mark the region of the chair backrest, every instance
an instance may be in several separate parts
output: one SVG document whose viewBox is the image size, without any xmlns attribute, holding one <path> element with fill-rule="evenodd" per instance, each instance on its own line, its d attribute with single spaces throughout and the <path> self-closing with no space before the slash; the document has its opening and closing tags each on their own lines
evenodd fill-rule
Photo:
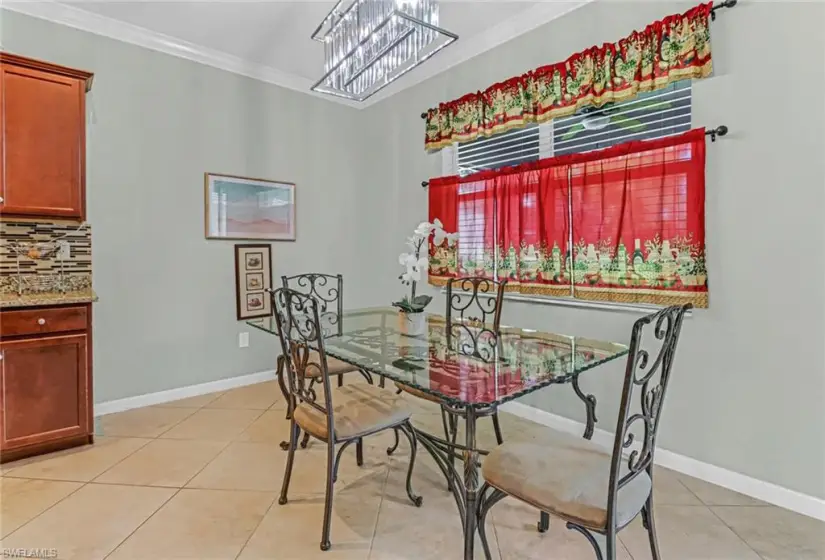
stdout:
<svg viewBox="0 0 825 560">
<path fill-rule="evenodd" d="M 338 334 L 342 335 L 343 297 L 343 276 L 317 273 L 306 273 L 293 276 L 282 276 L 282 287 L 294 290 L 304 295 L 312 296 L 318 305 L 319 315 L 323 324 L 337 326 Z"/>
<path fill-rule="evenodd" d="M 326 415 L 328 424 L 328 433 L 333 434 L 333 415 L 326 412 L 331 409 L 331 393 L 324 339 L 328 334 L 322 325 L 319 312 L 320 304 L 311 296 L 285 287 L 272 291 L 272 307 L 276 320 L 286 367 L 288 392 L 294 404 L 305 402 Z M 326 401 L 326 407 L 317 402 L 317 395 L 311 387 L 310 379 L 316 375 L 320 370 Z M 316 350 L 318 359 L 310 361 L 310 350 Z"/>
<path fill-rule="evenodd" d="M 457 352 L 487 361 L 493 360 L 499 341 L 499 331 L 503 301 L 503 295 L 507 280 L 497 281 L 481 277 L 467 277 L 465 278 L 452 278 L 447 282 L 446 291 L 447 298 L 446 327 L 447 347 L 452 349 L 455 341 Z"/>
<path fill-rule="evenodd" d="M 684 317 L 692 305 L 688 304 L 668 307 L 636 321 L 633 326 L 614 444 L 608 489 L 608 524 L 615 524 L 619 490 L 643 472 L 652 473 L 656 439 L 661 413 Z M 625 459 L 624 451 L 636 444 Z M 638 397 L 633 399 L 637 388 L 641 388 Z M 646 329 L 651 324 L 653 329 Z"/>
</svg>

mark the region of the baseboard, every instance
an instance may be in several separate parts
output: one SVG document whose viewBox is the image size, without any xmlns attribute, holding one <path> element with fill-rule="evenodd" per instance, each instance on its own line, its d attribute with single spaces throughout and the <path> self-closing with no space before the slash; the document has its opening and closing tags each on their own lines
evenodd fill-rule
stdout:
<svg viewBox="0 0 825 560">
<path fill-rule="evenodd" d="M 825 500 L 789 489 L 739 473 L 713 465 L 657 447 L 655 464 L 752 497 L 777 506 L 820 520 L 825 521 Z M 512 402 L 502 406 L 501 410 L 560 431 L 581 435 L 586 427 L 583 423 L 520 403 Z M 612 448 L 614 439 L 614 433 L 596 428 L 592 440 L 599 445 Z"/>
<path fill-rule="evenodd" d="M 94 404 L 94 415 L 99 416 L 168 402 L 182 399 L 245 386 L 275 379 L 275 369 L 223 379 L 215 381 L 131 397 Z"/>
</svg>

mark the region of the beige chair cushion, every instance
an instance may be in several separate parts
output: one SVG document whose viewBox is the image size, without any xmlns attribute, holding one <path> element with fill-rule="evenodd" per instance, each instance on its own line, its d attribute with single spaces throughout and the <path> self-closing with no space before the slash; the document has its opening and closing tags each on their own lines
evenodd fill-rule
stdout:
<svg viewBox="0 0 825 560">
<path fill-rule="evenodd" d="M 333 414 L 336 438 L 339 441 L 365 436 L 399 425 L 409 420 L 411 414 L 403 401 L 394 391 L 366 384 L 352 384 L 332 389 Z M 316 437 L 326 440 L 328 435 L 326 414 L 306 403 L 299 403 L 294 413 L 295 422 L 304 430 Z"/>
<path fill-rule="evenodd" d="M 358 371 L 358 367 L 340 360 L 331 356 L 327 355 L 327 365 L 329 375 L 337 375 L 351 372 Z M 308 359 L 306 371 L 306 376 L 310 378 L 321 378 L 320 357 L 317 351 L 311 349 Z"/>
<path fill-rule="evenodd" d="M 441 403 L 442 401 L 437 397 L 420 390 L 413 387 L 409 386 L 396 382 L 395 384 L 398 389 L 409 394 L 427 401 L 435 403 Z"/>
<path fill-rule="evenodd" d="M 543 445 L 528 443 L 506 443 L 494 449 L 484 461 L 482 467 L 482 475 L 490 485 L 539 509 L 591 529 L 604 530 L 607 522 L 607 499 L 610 469 L 611 453 L 587 440 L 560 433 L 553 443 Z M 618 491 L 617 520 L 619 528 L 632 521 L 641 510 L 651 491 L 651 478 L 644 471 Z M 626 458 L 623 462 L 622 476 L 627 473 L 627 463 Z"/>
</svg>

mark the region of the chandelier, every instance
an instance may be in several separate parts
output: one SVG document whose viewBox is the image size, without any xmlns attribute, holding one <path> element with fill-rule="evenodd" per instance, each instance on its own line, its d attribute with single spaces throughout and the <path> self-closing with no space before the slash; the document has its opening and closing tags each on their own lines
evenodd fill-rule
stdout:
<svg viewBox="0 0 825 560">
<path fill-rule="evenodd" d="M 438 26 L 438 6 L 435 0 L 339 0 L 312 34 L 313 39 L 324 43 L 324 76 L 312 86 L 312 90 L 358 101 L 363 101 L 456 40 L 458 36 Z"/>
</svg>

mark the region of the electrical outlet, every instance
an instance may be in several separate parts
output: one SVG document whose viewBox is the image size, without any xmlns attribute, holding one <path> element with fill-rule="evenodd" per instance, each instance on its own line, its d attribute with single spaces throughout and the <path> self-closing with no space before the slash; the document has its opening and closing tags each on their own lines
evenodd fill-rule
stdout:
<svg viewBox="0 0 825 560">
<path fill-rule="evenodd" d="M 249 333 L 247 332 L 242 332 L 240 333 L 239 334 L 239 340 L 238 340 L 240 349 L 241 348 L 245 348 L 249 346 Z"/>
<path fill-rule="evenodd" d="M 63 260 L 69 260 L 71 257 L 71 247 L 69 241 L 62 240 L 58 242 L 59 249 L 58 252 L 58 259 Z"/>
</svg>

